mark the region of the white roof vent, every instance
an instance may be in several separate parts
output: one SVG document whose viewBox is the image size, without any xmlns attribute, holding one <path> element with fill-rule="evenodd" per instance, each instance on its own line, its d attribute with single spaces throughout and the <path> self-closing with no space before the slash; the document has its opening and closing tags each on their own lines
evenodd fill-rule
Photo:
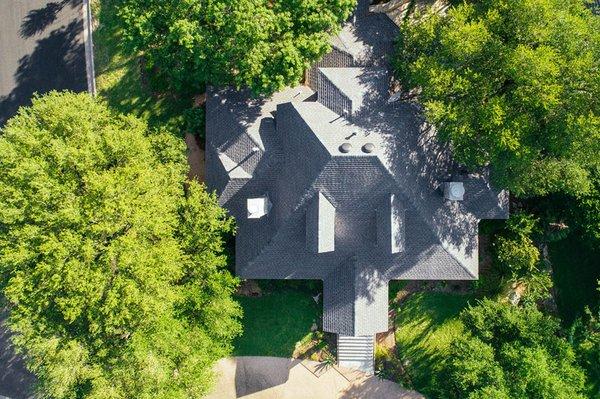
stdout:
<svg viewBox="0 0 600 399">
<path fill-rule="evenodd" d="M 373 143 L 367 143 L 363 145 L 362 150 L 363 153 L 371 153 L 374 151 L 375 147 Z"/>
<path fill-rule="evenodd" d="M 267 196 L 255 198 L 247 198 L 247 214 L 249 219 L 257 219 L 262 217 L 268 214 L 272 207 L 272 204 Z"/>
<path fill-rule="evenodd" d="M 352 147 L 353 146 L 349 143 L 345 142 L 339 147 L 339 151 L 342 153 L 348 153 L 351 151 Z"/>
<path fill-rule="evenodd" d="M 464 197 L 465 191 L 464 184 L 461 182 L 446 182 L 444 185 L 444 197 L 449 200 L 454 201 L 462 201 Z"/>
</svg>

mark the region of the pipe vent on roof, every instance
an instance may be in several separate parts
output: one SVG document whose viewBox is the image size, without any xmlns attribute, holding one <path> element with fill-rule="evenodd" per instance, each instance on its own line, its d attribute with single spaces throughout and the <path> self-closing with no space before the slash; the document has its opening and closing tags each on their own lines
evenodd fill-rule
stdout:
<svg viewBox="0 0 600 399">
<path fill-rule="evenodd" d="M 343 143 L 339 148 L 339 151 L 342 153 L 348 153 L 351 151 L 352 147 L 352 145 L 351 144 L 346 142 L 347 143 Z"/>
<path fill-rule="evenodd" d="M 371 153 L 374 151 L 375 147 L 373 143 L 367 143 L 363 145 L 362 150 L 365 153 Z"/>
</svg>

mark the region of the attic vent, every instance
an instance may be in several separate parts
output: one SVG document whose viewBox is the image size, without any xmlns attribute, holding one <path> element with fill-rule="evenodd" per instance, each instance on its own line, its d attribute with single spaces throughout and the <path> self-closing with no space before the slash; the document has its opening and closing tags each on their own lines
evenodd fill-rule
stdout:
<svg viewBox="0 0 600 399">
<path fill-rule="evenodd" d="M 250 219 L 257 219 L 267 215 L 272 207 L 272 204 L 267 196 L 255 198 L 247 198 L 247 217 Z"/>
<path fill-rule="evenodd" d="M 349 143 L 344 143 L 339 147 L 339 151 L 342 153 L 348 153 L 352 149 L 352 145 Z"/>
<path fill-rule="evenodd" d="M 464 197 L 465 191 L 464 184 L 461 182 L 446 182 L 444 185 L 444 197 L 449 200 L 454 201 L 462 201 Z"/>
<path fill-rule="evenodd" d="M 363 145 L 362 150 L 364 153 L 371 153 L 374 151 L 375 147 L 373 143 L 365 143 L 367 144 Z"/>
</svg>

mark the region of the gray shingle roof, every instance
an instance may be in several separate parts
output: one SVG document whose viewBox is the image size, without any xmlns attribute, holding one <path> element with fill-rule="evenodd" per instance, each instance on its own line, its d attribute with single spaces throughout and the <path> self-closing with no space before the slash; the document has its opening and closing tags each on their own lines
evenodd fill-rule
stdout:
<svg viewBox="0 0 600 399">
<path fill-rule="evenodd" d="M 384 16 L 363 13 L 367 2 L 361 1 L 355 17 L 334 40 L 344 39 L 344 46 L 335 46 L 355 60 L 351 67 L 339 68 L 340 57 L 326 57 L 309 75 L 325 74 L 332 87 L 317 86 L 316 101 L 313 90 L 306 86 L 286 89 L 269 98 L 254 99 L 246 92 L 227 89 L 211 91 L 207 104 L 207 184 L 218 193 L 220 201 L 237 220 L 236 269 L 240 277 L 262 279 L 320 279 L 324 281 L 324 330 L 347 335 L 367 335 L 386 330 L 388 282 L 393 279 L 476 279 L 478 271 L 478 221 L 485 218 L 506 218 L 508 214 L 508 194 L 489 187 L 486 173 L 467 175 L 455 164 L 447 147 L 436 142 L 434 130 L 423 121 L 418 108 L 407 103 L 388 103 L 388 72 L 384 55 L 391 52 L 396 27 Z M 256 219 L 247 218 L 247 198 L 268 197 L 274 206 L 266 216 Z M 443 183 L 451 180 L 464 182 L 464 201 L 445 201 L 442 191 Z M 337 90 L 359 107 L 353 108 L 353 114 L 341 115 L 330 90 Z M 351 145 L 342 152 L 340 147 L 346 143 Z M 362 150 L 371 144 L 372 152 Z"/>
</svg>

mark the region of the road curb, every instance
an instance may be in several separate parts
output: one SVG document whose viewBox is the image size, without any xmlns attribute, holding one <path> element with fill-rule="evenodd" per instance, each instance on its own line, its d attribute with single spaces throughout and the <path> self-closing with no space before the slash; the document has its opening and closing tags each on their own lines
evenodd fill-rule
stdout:
<svg viewBox="0 0 600 399">
<path fill-rule="evenodd" d="M 83 20 L 84 28 L 83 33 L 85 52 L 87 81 L 88 91 L 92 96 L 96 95 L 95 67 L 94 64 L 93 41 L 92 34 L 92 14 L 89 0 L 83 0 L 82 5 Z"/>
</svg>

